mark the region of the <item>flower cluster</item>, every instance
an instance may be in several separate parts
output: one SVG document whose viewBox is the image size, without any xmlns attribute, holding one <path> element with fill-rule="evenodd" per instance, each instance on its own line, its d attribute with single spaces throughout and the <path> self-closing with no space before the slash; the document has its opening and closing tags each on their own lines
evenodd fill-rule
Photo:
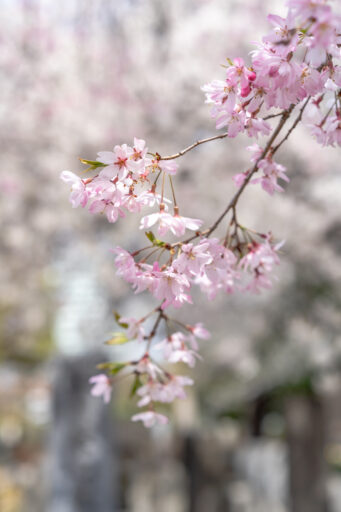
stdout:
<svg viewBox="0 0 341 512">
<path fill-rule="evenodd" d="M 135 376 L 134 391 L 139 398 L 137 407 L 148 407 L 148 409 L 132 417 L 132 421 L 142 421 L 146 427 L 151 427 L 158 423 L 163 424 L 167 423 L 168 419 L 165 415 L 155 412 L 155 403 L 169 404 L 176 399 L 186 399 L 185 387 L 193 385 L 193 380 L 186 376 L 175 375 L 163 369 L 153 360 L 148 351 L 138 360 L 116 365 L 111 363 L 100 365 L 106 367 L 111 373 L 115 374 L 129 367 L 131 373 Z M 188 325 L 182 325 L 187 334 L 179 331 L 169 336 L 155 346 L 155 350 L 162 350 L 165 358 L 169 363 L 183 362 L 192 368 L 195 363 L 195 359 L 200 357 L 197 352 L 198 348 L 196 338 L 207 339 L 211 336 L 201 323 L 192 326 Z M 91 392 L 93 396 L 102 396 L 106 403 L 110 400 L 112 389 L 112 380 L 105 374 L 101 373 L 90 378 L 90 382 L 93 386 Z M 161 318 L 168 323 L 172 320 L 161 311 L 155 311 L 158 315 L 158 322 Z M 146 318 L 134 321 L 134 325 L 142 325 Z M 120 317 L 119 325 L 125 325 L 125 319 Z M 131 325 L 126 327 L 129 334 Z"/>
<path fill-rule="evenodd" d="M 261 235 L 265 240 L 264 244 L 253 240 L 252 243 L 235 238 L 235 243 L 233 250 L 224 246 L 217 238 L 203 238 L 197 243 L 186 243 L 179 246 L 176 259 L 171 257 L 172 262 L 161 266 L 161 269 L 157 260 L 153 265 L 142 262 L 136 263 L 133 255 L 121 248 L 115 248 L 117 274 L 133 286 L 135 294 L 148 290 L 154 297 L 162 302 L 162 309 L 165 309 L 171 305 L 177 309 L 185 303 L 192 303 L 190 289 L 193 284 L 199 285 L 202 291 L 206 293 L 209 299 L 214 299 L 220 290 L 231 293 L 237 290 L 242 291 L 249 290 L 258 292 L 260 287 L 268 288 L 271 281 L 269 277 L 274 265 L 279 263 L 277 251 L 281 244 L 272 245 L 270 235 Z M 258 280 L 258 287 L 243 287 L 240 282 L 247 280 L 249 272 L 267 275 L 267 280 Z M 253 262 L 263 262 L 265 255 L 267 264 L 262 266 L 262 270 L 258 270 L 261 265 Z M 244 256 L 239 260 L 237 254 Z M 245 264 L 246 260 L 253 263 Z M 164 248 L 160 247 L 160 253 Z"/>
<path fill-rule="evenodd" d="M 249 66 L 242 58 L 228 59 L 225 80 L 215 80 L 203 87 L 207 103 L 212 104 L 212 113 L 217 129 L 224 128 L 224 133 L 197 142 L 174 155 L 161 157 L 159 153 L 148 153 L 145 141 L 135 138 L 133 146 L 116 146 L 112 152 L 100 152 L 96 161 L 82 160 L 94 175 L 84 180 L 66 170 L 60 177 L 71 186 L 70 200 L 73 207 L 89 207 L 90 213 L 104 213 L 110 223 L 130 212 L 139 214 L 144 206 L 157 209 L 139 219 L 141 228 L 151 244 L 131 253 L 120 247 L 113 249 L 117 274 L 132 286 L 135 293 L 149 292 L 160 304 L 142 319 L 117 316 L 118 324 L 125 330 L 124 334 L 117 333 L 109 344 L 124 343 L 135 339 L 144 347 L 142 355 L 135 360 L 121 363 L 105 363 L 100 367 L 108 371 L 91 378 L 92 395 L 102 395 L 106 403 L 110 400 L 112 386 L 118 372 L 135 377 L 131 392 L 138 397 L 138 406 L 148 408 L 132 417 L 132 421 L 142 421 L 147 427 L 167 423 L 168 417 L 155 411 L 155 403 L 168 404 L 177 398 L 185 398 L 184 388 L 193 384 L 192 378 L 172 374 L 168 365 L 181 363 L 193 368 L 199 358 L 197 339 L 209 339 L 209 334 L 202 324 L 186 325 L 169 317 L 169 307 L 179 308 L 192 301 L 191 290 L 195 285 L 212 300 L 221 291 L 226 293 L 243 292 L 257 293 L 271 287 L 273 268 L 280 263 L 278 254 L 282 243 L 276 244 L 270 234 L 259 233 L 240 224 L 237 219 L 237 206 L 239 198 L 248 184 L 259 184 L 270 195 L 284 190 L 278 180 L 289 182 L 285 167 L 274 160 L 275 154 L 301 120 L 322 145 L 341 145 L 341 68 L 340 63 L 341 19 L 333 13 L 327 0 L 288 0 L 289 11 L 286 19 L 272 14 L 268 18 L 273 30 L 252 51 Z M 247 148 L 251 153 L 251 167 L 233 177 L 238 189 L 212 226 L 203 229 L 203 220 L 180 215 L 172 179 L 179 169 L 174 160 L 203 143 L 228 137 L 232 138 L 243 132 L 252 138 L 267 137 L 264 143 L 255 143 Z M 154 344 L 158 330 L 163 325 L 168 336 Z M 153 315 L 157 317 L 153 327 L 148 334 L 145 322 Z M 176 239 L 171 242 L 157 238 L 150 229 L 156 226 L 159 237 L 169 236 Z M 225 223 L 224 235 L 210 236 Z M 171 189 L 172 200 L 164 198 L 167 184 Z M 283 135 L 287 122 L 293 115 L 294 121 Z M 161 356 L 165 361 L 166 369 L 157 362 Z M 189 238 L 181 240 L 188 230 Z"/>
<path fill-rule="evenodd" d="M 70 171 L 63 171 L 60 178 L 71 186 L 70 202 L 74 208 L 79 206 L 84 207 L 88 205 L 90 213 L 104 213 L 110 223 L 115 223 L 119 217 L 124 217 L 126 211 L 138 214 L 144 206 L 153 207 L 161 203 L 161 196 L 155 193 L 155 189 L 149 180 L 151 176 L 160 173 L 171 175 L 176 174 L 178 165 L 174 162 L 162 161 L 157 155 L 151 159 L 148 155 L 144 140 L 135 138 L 133 148 L 127 145 L 115 146 L 112 152 L 107 151 L 99 152 L 96 161 L 81 160 L 85 163 L 90 165 L 89 170 L 102 168 L 100 172 L 91 178 L 82 179 Z"/>
<path fill-rule="evenodd" d="M 334 13 L 326 1 L 290 0 L 287 18 L 269 14 L 268 19 L 274 29 L 259 43 L 255 43 L 256 49 L 251 52 L 251 61 L 248 66 L 240 57 L 228 62 L 225 80 L 215 80 L 201 88 L 206 94 L 206 102 L 213 105 L 211 113 L 216 122 L 217 129 L 226 127 L 228 137 L 235 137 L 238 133 L 245 132 L 251 137 L 270 134 L 271 127 L 267 120 L 271 115 L 266 113 L 272 108 L 287 109 L 309 97 L 313 98 L 308 119 L 312 132 L 321 144 L 340 144 L 340 108 L 341 70 L 340 66 L 341 18 Z"/>
<path fill-rule="evenodd" d="M 284 190 L 278 183 L 277 179 L 281 179 L 287 182 L 291 181 L 286 174 L 286 168 L 282 165 L 275 162 L 271 152 L 267 154 L 266 158 L 262 158 L 264 150 L 257 144 L 245 148 L 251 152 L 252 152 L 251 162 L 257 163 L 257 171 L 262 172 L 262 175 L 256 178 L 251 179 L 249 183 L 253 184 L 260 183 L 263 189 L 271 195 L 273 195 L 275 191 L 283 192 Z M 242 186 L 249 175 L 253 174 L 251 169 L 244 172 L 236 174 L 233 179 L 238 188 Z"/>
</svg>

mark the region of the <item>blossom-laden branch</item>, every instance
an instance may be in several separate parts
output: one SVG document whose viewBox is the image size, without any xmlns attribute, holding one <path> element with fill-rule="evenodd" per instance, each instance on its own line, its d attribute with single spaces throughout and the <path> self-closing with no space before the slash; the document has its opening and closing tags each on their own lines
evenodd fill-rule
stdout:
<svg viewBox="0 0 341 512">
<path fill-rule="evenodd" d="M 322 145 L 341 145 L 341 68 L 340 63 L 341 21 L 325 0 L 288 0 L 289 10 L 286 19 L 270 14 L 268 20 L 274 28 L 251 54 L 251 62 L 248 67 L 241 58 L 228 59 L 225 80 L 214 80 L 203 87 L 217 129 L 224 128 L 224 133 L 197 141 L 175 154 L 163 157 L 157 152 L 149 153 L 144 140 L 135 138 L 133 146 L 115 146 L 113 151 L 100 152 L 96 161 L 82 160 L 95 175 L 83 180 L 67 170 L 60 177 L 71 186 L 70 200 L 73 207 L 88 206 L 90 213 L 104 213 L 110 223 L 129 213 L 140 213 L 145 207 L 158 209 L 142 217 L 140 226 L 151 243 L 130 253 L 119 247 L 113 249 L 117 274 L 131 285 L 135 293 L 149 291 L 160 304 L 141 319 L 115 317 L 122 331 L 114 334 L 109 344 L 121 344 L 136 339 L 141 347 L 140 356 L 134 361 L 102 363 L 99 368 L 107 371 L 91 378 L 92 395 L 101 395 L 109 402 L 113 383 L 129 375 L 133 377 L 132 394 L 139 397 L 138 406 L 147 409 L 133 416 L 132 421 L 143 421 L 147 427 L 168 422 L 168 418 L 154 409 L 157 403 L 170 403 L 176 398 L 185 398 L 184 387 L 194 384 L 191 378 L 172 374 L 171 364 L 181 362 L 193 368 L 199 358 L 197 339 L 208 339 L 210 335 L 202 324 L 187 325 L 169 316 L 168 307 L 181 308 L 184 304 L 192 303 L 191 288 L 197 286 L 213 300 L 219 292 L 246 292 L 257 293 L 272 286 L 271 274 L 275 265 L 279 264 L 278 252 L 282 244 L 274 242 L 271 234 L 258 233 L 240 224 L 237 219 L 238 200 L 248 185 L 260 184 L 264 191 L 271 195 L 284 190 L 279 180 L 289 182 L 285 167 L 274 160 L 274 156 L 302 120 Z M 261 146 L 255 143 L 247 148 L 251 155 L 251 167 L 233 177 L 237 190 L 212 225 L 202 230 L 203 220 L 183 216 L 177 203 L 173 178 L 179 167 L 174 161 L 200 145 L 219 139 L 233 138 L 244 131 L 250 138 L 267 137 L 267 142 Z M 229 216 L 223 235 L 211 237 Z M 283 131 L 294 112 L 299 112 L 284 136 Z M 155 358 L 154 353 L 162 355 L 167 364 L 165 370 L 159 363 L 160 357 Z M 151 316 L 155 316 L 153 328 L 145 333 Z M 166 186 L 170 186 L 172 201 L 166 197 Z M 163 328 L 165 335 L 158 343 L 154 343 Z M 182 239 L 188 229 L 194 233 L 188 238 Z M 164 241 L 167 235 L 175 236 L 175 241 Z M 158 238 L 150 229 L 157 224 Z M 270 123 L 278 117 L 280 121 L 273 127 Z"/>
</svg>

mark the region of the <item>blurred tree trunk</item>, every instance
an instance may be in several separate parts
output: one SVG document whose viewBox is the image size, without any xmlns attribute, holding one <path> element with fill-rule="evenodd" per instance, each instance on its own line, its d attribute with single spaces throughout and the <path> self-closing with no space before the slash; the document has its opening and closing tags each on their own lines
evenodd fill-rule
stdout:
<svg viewBox="0 0 341 512">
<path fill-rule="evenodd" d="M 109 409 L 100 398 L 95 398 L 90 395 L 89 377 L 96 372 L 95 366 L 104 359 L 98 354 L 88 354 L 77 357 L 60 359 L 57 364 L 52 392 L 52 424 L 48 464 L 49 468 L 48 477 L 49 493 L 47 507 L 48 512 L 113 512 L 117 510 L 115 506 L 115 480 L 112 435 L 112 424 L 110 420 Z"/>
<path fill-rule="evenodd" d="M 186 470 L 187 478 L 188 506 L 188 512 L 206 512 L 209 510 L 216 512 L 229 512 L 230 508 L 227 493 L 227 478 L 226 467 L 221 473 L 215 469 L 208 467 L 205 461 L 205 453 L 200 448 L 201 438 L 192 433 L 188 433 L 184 438 L 183 455 L 183 462 Z M 214 451 L 218 448 L 212 445 L 212 450 Z M 218 460 L 217 463 L 222 471 L 221 465 Z M 225 458 L 228 459 L 227 453 Z"/>
<path fill-rule="evenodd" d="M 252 406 L 251 412 L 251 416 L 250 427 L 252 437 L 262 437 L 262 423 L 265 415 L 268 410 L 269 395 L 265 394 L 260 394 L 255 400 Z"/>
<path fill-rule="evenodd" d="M 201 480 L 200 461 L 197 454 L 196 445 L 196 440 L 194 436 L 188 433 L 184 440 L 184 463 L 188 477 L 188 493 L 189 503 L 188 512 L 198 512 L 198 500 L 200 497 Z"/>
<path fill-rule="evenodd" d="M 318 398 L 312 395 L 288 396 L 285 405 L 285 411 L 287 430 L 287 438 L 289 453 L 290 492 L 291 512 L 327 512 L 326 493 L 326 476 L 324 456 L 324 420 L 322 404 Z"/>
</svg>

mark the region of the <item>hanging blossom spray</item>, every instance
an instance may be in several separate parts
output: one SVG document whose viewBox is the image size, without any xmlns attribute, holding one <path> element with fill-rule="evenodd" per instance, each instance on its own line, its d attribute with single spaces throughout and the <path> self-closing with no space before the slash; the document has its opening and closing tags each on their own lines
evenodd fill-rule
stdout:
<svg viewBox="0 0 341 512">
<path fill-rule="evenodd" d="M 109 402 L 112 388 L 118 373 L 133 376 L 132 395 L 138 395 L 138 405 L 143 411 L 131 417 L 133 421 L 142 421 L 146 427 L 168 423 L 168 418 L 157 411 L 157 403 L 167 403 L 186 396 L 184 388 L 194 383 L 189 377 L 177 375 L 159 365 L 160 355 L 169 363 L 182 362 L 193 368 L 199 357 L 197 339 L 208 339 L 210 334 L 202 324 L 187 325 L 169 315 L 169 307 L 180 308 L 187 303 L 192 303 L 191 288 L 196 285 L 212 300 L 221 291 L 228 293 L 241 292 L 259 293 L 262 289 L 271 288 L 271 271 L 279 262 L 278 251 L 282 243 L 274 243 L 271 234 L 256 233 L 240 224 L 237 219 L 238 200 L 247 186 L 258 184 L 270 195 L 283 191 L 283 182 L 289 182 L 285 166 L 275 161 L 276 153 L 301 121 L 306 125 L 318 142 L 324 146 L 341 145 L 341 18 L 334 13 L 327 0 L 288 0 L 288 17 L 268 16 L 273 29 L 251 53 L 251 62 L 247 64 L 240 58 L 227 61 L 225 79 L 213 81 L 202 87 L 208 104 L 212 105 L 211 116 L 216 122 L 216 128 L 225 130 L 217 135 L 197 142 L 173 155 L 165 156 L 148 151 L 145 141 L 135 137 L 132 147 L 126 144 L 99 153 L 96 161 L 82 160 L 95 175 L 85 180 L 66 170 L 61 175 L 61 179 L 71 186 L 70 201 L 73 207 L 87 207 L 92 214 L 103 213 L 112 224 L 129 212 L 138 214 L 145 209 L 153 209 L 140 220 L 140 229 L 145 232 L 150 244 L 131 253 L 120 247 L 113 249 L 117 274 L 131 285 L 135 293 L 149 291 L 159 304 L 141 319 L 124 318 L 116 314 L 116 321 L 125 332 L 116 335 L 110 342 L 116 344 L 139 339 L 142 354 L 133 361 L 104 363 L 99 367 L 105 372 L 90 378 L 93 396 L 102 396 L 105 402 Z M 205 227 L 203 220 L 183 216 L 176 201 L 173 179 L 179 169 L 176 160 L 199 145 L 213 140 L 234 137 L 243 132 L 255 140 L 260 135 L 268 137 L 263 147 L 255 143 L 247 148 L 251 155 L 249 168 L 233 177 L 237 190 L 212 226 Z M 159 343 L 153 343 L 161 324 L 165 324 L 168 336 Z M 147 333 L 145 323 L 154 316 L 154 326 Z M 220 226 L 224 227 L 224 235 L 221 239 L 215 234 Z M 171 192 L 172 201 L 164 196 L 166 184 Z M 168 233 L 175 240 L 171 243 L 162 240 Z M 151 228 L 158 231 L 156 237 Z"/>
</svg>

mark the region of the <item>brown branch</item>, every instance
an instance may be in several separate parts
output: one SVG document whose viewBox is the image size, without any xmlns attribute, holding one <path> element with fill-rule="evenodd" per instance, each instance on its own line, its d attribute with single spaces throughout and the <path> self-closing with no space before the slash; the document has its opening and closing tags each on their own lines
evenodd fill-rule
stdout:
<svg viewBox="0 0 341 512">
<path fill-rule="evenodd" d="M 264 149 L 262 153 L 255 163 L 251 171 L 235 195 L 234 195 L 225 209 L 211 227 L 206 230 L 208 236 L 214 231 L 229 211 L 230 209 L 235 207 L 239 198 L 243 191 L 246 187 L 254 173 L 258 170 L 258 163 L 266 156 L 272 145 L 272 144 L 280 132 L 289 117 L 291 113 L 294 108 L 294 105 L 291 105 L 288 110 L 283 113 L 281 119 L 269 140 Z"/>
<path fill-rule="evenodd" d="M 274 141 L 280 132 L 290 115 L 294 108 L 294 105 L 291 105 L 282 115 L 281 119 L 269 140 L 264 149 L 262 153 L 255 163 L 251 171 L 241 186 L 232 198 L 228 204 L 225 209 L 212 226 L 201 233 L 203 235 L 209 236 L 218 226 L 223 219 L 230 210 L 230 209 L 235 207 L 239 198 L 243 191 L 246 187 L 254 173 L 258 170 L 258 165 L 259 161 L 263 159 L 267 154 L 271 147 Z"/>
<path fill-rule="evenodd" d="M 194 143 L 186 148 L 173 155 L 158 158 L 161 160 L 170 160 L 178 158 L 182 156 L 186 153 L 190 151 L 200 145 L 214 140 L 222 139 L 227 137 L 227 133 L 226 133 L 214 136 L 205 139 L 199 140 Z"/>
<path fill-rule="evenodd" d="M 282 115 L 283 115 L 284 112 L 283 111 L 275 114 L 271 114 L 262 118 L 262 120 L 268 120 L 273 118 L 278 117 Z"/>
<path fill-rule="evenodd" d="M 288 138 L 293 130 L 294 130 L 301 119 L 304 111 L 311 97 L 309 96 L 305 102 L 300 110 L 299 114 L 291 127 L 288 131 L 284 138 L 273 148 L 272 153 L 274 155 L 281 146 Z"/>
<path fill-rule="evenodd" d="M 159 313 L 157 318 L 151 331 L 147 339 L 148 339 L 146 350 L 145 354 L 148 354 L 151 344 L 152 341 L 157 331 L 161 319 L 165 318 L 165 316 L 161 308 L 162 304 L 158 309 Z"/>
</svg>

